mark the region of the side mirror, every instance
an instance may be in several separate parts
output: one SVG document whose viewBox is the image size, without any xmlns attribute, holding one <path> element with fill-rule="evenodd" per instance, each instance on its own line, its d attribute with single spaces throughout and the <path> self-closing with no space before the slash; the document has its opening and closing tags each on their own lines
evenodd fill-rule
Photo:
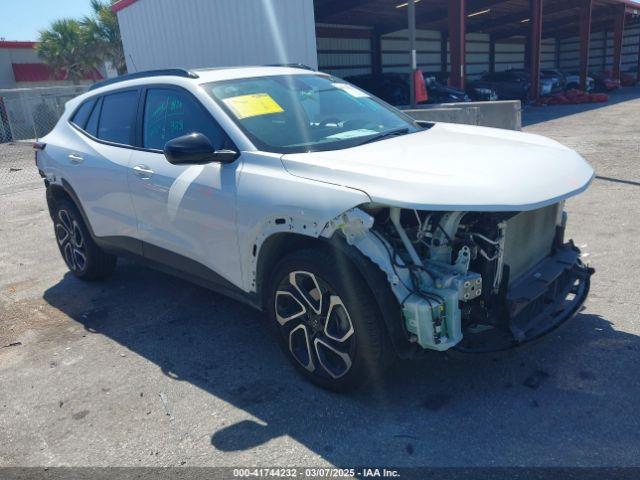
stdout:
<svg viewBox="0 0 640 480">
<path fill-rule="evenodd" d="M 170 163 L 175 165 L 192 164 L 205 164 L 213 162 L 230 163 L 234 161 L 238 156 L 237 152 L 229 150 L 215 150 L 209 139 L 204 135 L 197 132 L 172 139 L 164 146 L 164 155 Z"/>
</svg>

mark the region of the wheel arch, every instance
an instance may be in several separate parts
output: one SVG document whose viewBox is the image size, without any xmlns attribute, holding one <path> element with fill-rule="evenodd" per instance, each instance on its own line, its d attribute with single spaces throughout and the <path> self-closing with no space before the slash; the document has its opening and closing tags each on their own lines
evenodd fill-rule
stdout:
<svg viewBox="0 0 640 480">
<path fill-rule="evenodd" d="M 288 232 L 274 233 L 265 239 L 258 254 L 256 274 L 256 289 L 262 310 L 266 311 L 269 290 L 268 285 L 273 267 L 285 256 L 295 251 L 303 249 L 316 248 L 331 252 L 337 259 L 338 264 L 341 258 L 348 261 L 356 270 L 369 289 L 383 318 L 384 324 L 391 343 L 399 357 L 406 358 L 415 356 L 415 346 L 409 342 L 404 326 L 400 304 L 391 289 L 385 273 L 359 250 L 355 246 L 349 245 L 341 233 L 336 233 L 329 238 L 317 238 L 301 234 Z"/>
<path fill-rule="evenodd" d="M 66 181 L 66 180 L 61 179 L 60 183 L 48 183 L 46 191 L 46 197 L 47 203 L 51 217 L 53 218 L 54 207 L 56 203 L 63 199 L 65 199 L 73 203 L 78 210 L 90 234 L 95 241 L 96 237 L 95 234 L 82 205 L 72 186 Z"/>
</svg>

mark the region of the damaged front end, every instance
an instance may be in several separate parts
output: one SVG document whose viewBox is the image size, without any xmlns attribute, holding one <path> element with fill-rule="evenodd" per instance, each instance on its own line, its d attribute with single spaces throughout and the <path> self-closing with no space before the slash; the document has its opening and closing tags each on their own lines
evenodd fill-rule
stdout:
<svg viewBox="0 0 640 480">
<path fill-rule="evenodd" d="M 383 271 L 401 307 L 407 339 L 425 349 L 441 351 L 453 348 L 468 352 L 486 352 L 503 350 L 540 337 L 553 330 L 577 313 L 589 292 L 589 280 L 594 271 L 582 263 L 580 250 L 571 241 L 564 243 L 566 216 L 561 202 L 540 209 L 524 212 L 454 212 L 422 211 L 370 204 L 348 211 L 328 224 L 321 235 L 330 237 L 339 230 L 348 243 L 359 250 Z"/>
</svg>

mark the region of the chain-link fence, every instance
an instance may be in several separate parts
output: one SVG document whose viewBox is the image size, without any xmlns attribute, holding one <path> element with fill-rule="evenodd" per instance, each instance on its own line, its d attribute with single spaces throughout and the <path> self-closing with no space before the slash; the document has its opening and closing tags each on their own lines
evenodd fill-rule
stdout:
<svg viewBox="0 0 640 480">
<path fill-rule="evenodd" d="M 48 133 L 55 125 L 57 121 L 64 111 L 64 106 L 67 101 L 89 89 L 87 85 L 72 86 L 48 87 L 36 88 L 0 89 L 0 143 L 40 138 Z"/>
</svg>

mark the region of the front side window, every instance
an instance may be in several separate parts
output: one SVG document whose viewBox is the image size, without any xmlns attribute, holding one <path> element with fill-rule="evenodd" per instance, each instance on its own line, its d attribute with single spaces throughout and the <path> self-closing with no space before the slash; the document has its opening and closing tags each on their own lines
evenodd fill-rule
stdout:
<svg viewBox="0 0 640 480">
<path fill-rule="evenodd" d="M 207 136 L 216 150 L 223 148 L 225 135 L 213 119 L 196 100 L 184 91 L 173 89 L 152 88 L 147 91 L 144 113 L 143 128 L 143 147 L 148 149 L 163 150 L 167 142 L 175 138 L 195 132 L 201 133 Z"/>
<path fill-rule="evenodd" d="M 358 145 L 388 132 L 412 133 L 420 129 L 411 118 L 380 100 L 346 82 L 327 75 L 284 75 L 264 77 L 239 79 L 216 82 L 204 85 L 205 90 L 219 104 L 247 135 L 256 146 L 262 150 L 280 153 L 290 153 L 347 148 Z"/>
<path fill-rule="evenodd" d="M 138 91 L 126 91 L 108 95 L 102 98 L 102 104 L 98 127 L 97 137 L 102 140 L 119 144 L 126 145 L 131 144 L 131 139 L 135 121 L 135 115 L 137 108 Z"/>
</svg>

